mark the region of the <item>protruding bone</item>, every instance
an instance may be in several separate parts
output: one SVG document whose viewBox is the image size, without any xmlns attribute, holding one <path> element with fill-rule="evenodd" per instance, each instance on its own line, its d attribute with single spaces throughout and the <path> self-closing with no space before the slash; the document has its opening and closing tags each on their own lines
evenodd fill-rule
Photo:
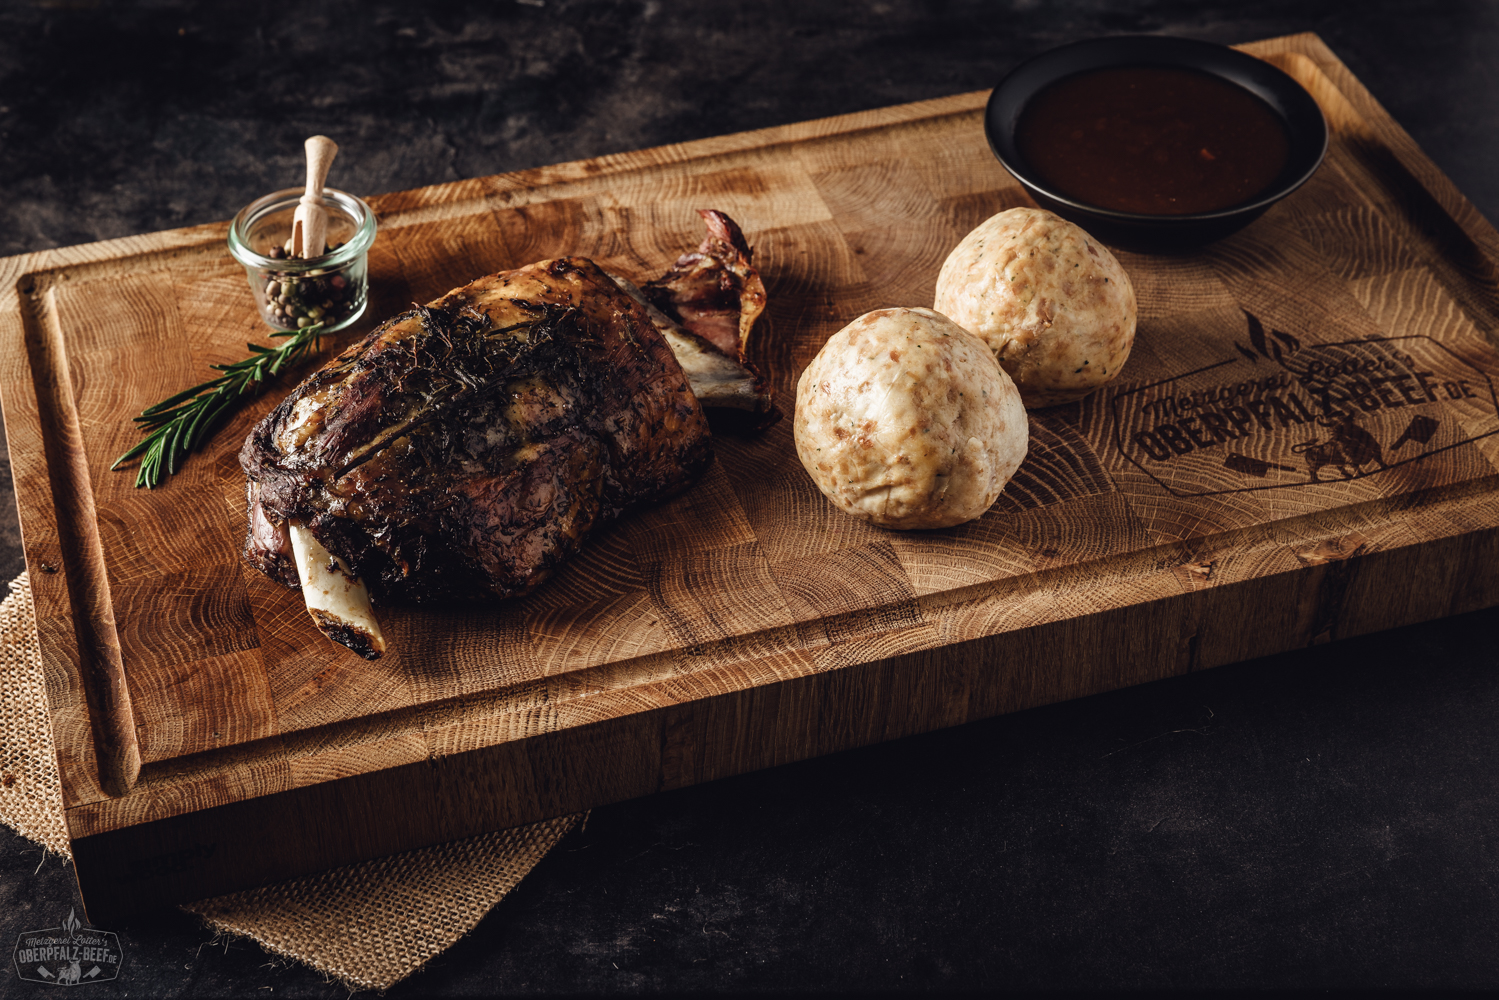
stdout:
<svg viewBox="0 0 1499 1000">
<path fill-rule="evenodd" d="M 378 659 L 385 650 L 385 642 L 371 605 L 368 590 L 343 561 L 324 548 L 304 525 L 290 521 L 289 528 L 293 553 L 307 608 L 321 633 L 368 659 Z"/>
<path fill-rule="evenodd" d="M 645 308 L 653 323 L 662 334 L 684 372 L 695 395 L 704 407 L 735 409 L 757 414 L 768 413 L 772 407 L 769 389 L 763 377 L 751 367 L 725 354 L 707 339 L 689 331 L 668 317 L 648 301 L 637 285 L 622 276 L 606 271 L 610 278 Z"/>
</svg>

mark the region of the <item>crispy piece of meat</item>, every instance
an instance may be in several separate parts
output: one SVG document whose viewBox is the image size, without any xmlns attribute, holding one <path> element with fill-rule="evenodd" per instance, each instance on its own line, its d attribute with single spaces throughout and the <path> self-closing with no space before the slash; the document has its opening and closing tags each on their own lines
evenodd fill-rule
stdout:
<svg viewBox="0 0 1499 1000">
<path fill-rule="evenodd" d="M 729 357 L 745 362 L 750 331 L 766 305 L 766 292 L 760 276 L 751 264 L 752 252 L 739 227 L 728 215 L 715 210 L 698 210 L 708 227 L 708 234 L 697 251 L 683 254 L 663 276 L 641 287 L 647 300 L 673 321 L 707 341 Z"/>
<path fill-rule="evenodd" d="M 640 288 L 625 278 L 611 274 L 618 285 L 644 306 L 653 323 L 663 336 L 686 374 L 695 394 L 704 408 L 717 413 L 721 423 L 724 411 L 739 411 L 748 418 L 752 427 L 765 428 L 781 416 L 775 408 L 768 380 L 749 362 L 724 352 L 705 338 L 686 329 L 649 302 Z"/>
<path fill-rule="evenodd" d="M 595 529 L 632 506 L 671 495 L 691 483 L 711 459 L 708 424 L 682 370 L 645 309 L 586 258 L 562 258 L 488 276 L 387 322 L 300 384 L 249 435 L 239 457 L 248 479 L 249 525 L 245 553 L 252 564 L 285 583 L 298 579 L 285 541 L 288 522 L 302 523 L 329 552 L 344 560 L 378 601 L 428 601 L 518 596 L 534 588 Z"/>
</svg>

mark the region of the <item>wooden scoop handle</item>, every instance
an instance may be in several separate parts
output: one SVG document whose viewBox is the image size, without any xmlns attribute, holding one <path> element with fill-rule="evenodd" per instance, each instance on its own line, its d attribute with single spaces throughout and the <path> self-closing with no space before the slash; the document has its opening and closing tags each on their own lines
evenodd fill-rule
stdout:
<svg viewBox="0 0 1499 1000">
<path fill-rule="evenodd" d="M 321 197 L 324 185 L 333 161 L 338 151 L 338 146 L 334 141 L 324 135 L 317 135 L 306 139 L 305 146 L 307 164 L 306 187 L 301 200 L 302 204 L 316 204 Z"/>
<path fill-rule="evenodd" d="M 318 135 L 306 139 L 305 146 L 307 165 L 306 187 L 294 216 L 292 239 L 292 255 L 307 258 L 318 256 L 324 252 L 327 220 L 321 201 L 324 183 L 339 147 L 326 136 Z"/>
</svg>

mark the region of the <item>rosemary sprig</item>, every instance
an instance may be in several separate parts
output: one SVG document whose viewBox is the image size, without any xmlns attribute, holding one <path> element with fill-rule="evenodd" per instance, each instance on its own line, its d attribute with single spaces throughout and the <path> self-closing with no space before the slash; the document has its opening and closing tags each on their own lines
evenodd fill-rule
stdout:
<svg viewBox="0 0 1499 1000">
<path fill-rule="evenodd" d="M 290 339 L 275 348 L 251 343 L 246 344 L 253 356 L 231 364 L 210 366 L 225 374 L 178 393 L 150 407 L 133 419 L 148 437 L 114 461 L 111 470 L 139 455 L 141 459 L 134 486 L 154 488 L 175 472 L 181 462 L 213 433 L 220 421 L 241 398 L 258 392 L 266 378 L 278 375 L 283 367 L 295 364 L 317 350 L 324 324 L 318 323 L 296 330 L 274 332 L 273 337 Z"/>
</svg>

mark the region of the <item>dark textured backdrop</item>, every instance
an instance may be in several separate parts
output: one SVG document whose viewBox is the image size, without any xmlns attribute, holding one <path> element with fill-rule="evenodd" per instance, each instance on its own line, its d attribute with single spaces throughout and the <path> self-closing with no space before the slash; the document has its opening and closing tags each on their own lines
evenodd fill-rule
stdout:
<svg viewBox="0 0 1499 1000">
<path fill-rule="evenodd" d="M 1498 613 L 1485 612 L 1070 703 L 598 810 L 460 945 L 390 995 L 1026 987 L 1499 986 L 1499 882 Z M 1499 209 L 1499 4 L 1387 2 L 1110 2 L 1106 0 L 890 3 L 536 0 L 492 3 L 140 3 L 0 2 L 0 255 L 223 219 L 262 192 L 300 182 L 301 138 L 322 131 L 341 142 L 335 184 L 368 194 L 988 87 L 1021 59 L 1055 44 L 1101 34 L 1158 31 L 1228 42 L 1316 30 L 1491 220 Z M 169 913 L 120 927 L 127 960 L 119 982 L 88 987 L 93 995 L 343 997 L 346 992 L 301 967 L 277 965 L 252 944 L 213 945 L 189 917 Z M 0 938 L 57 921 L 75 899 L 69 867 L 0 830 Z M 23 567 L 7 476 L 0 525 L 0 576 Z M 0 997 L 35 995 L 8 967 L 0 971 Z"/>
</svg>

